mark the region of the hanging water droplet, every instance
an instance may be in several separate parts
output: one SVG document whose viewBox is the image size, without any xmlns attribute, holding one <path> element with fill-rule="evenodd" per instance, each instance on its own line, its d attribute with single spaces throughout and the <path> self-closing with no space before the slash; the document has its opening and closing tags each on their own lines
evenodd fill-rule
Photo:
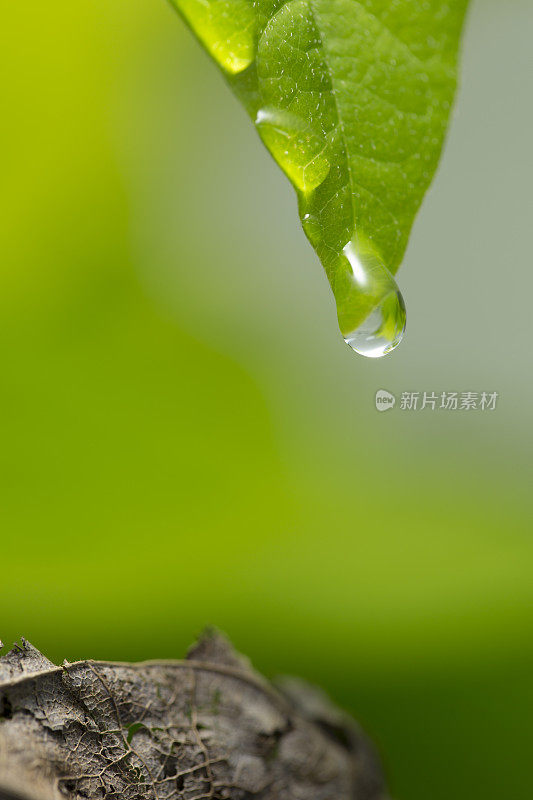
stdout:
<svg viewBox="0 0 533 800">
<path fill-rule="evenodd" d="M 255 58 L 255 45 L 254 40 L 256 21 L 256 14 L 251 4 L 245 0 L 173 0 L 205 47 L 225 71 L 231 74 L 238 74 L 247 68 Z"/>
<path fill-rule="evenodd" d="M 403 338 L 406 322 L 406 313 L 403 298 L 400 291 L 396 290 L 388 294 L 371 312 L 359 327 L 344 336 L 345 342 L 356 352 L 364 356 L 372 358 L 379 358 L 389 353 L 399 345 Z"/>
<path fill-rule="evenodd" d="M 335 280 L 333 288 L 336 301 L 340 329 L 346 343 L 356 352 L 366 357 L 377 358 L 384 356 L 396 348 L 403 338 L 406 324 L 406 313 L 404 301 L 394 278 L 384 264 L 371 243 L 359 236 L 354 238 L 344 247 L 335 271 Z"/>
<path fill-rule="evenodd" d="M 309 121 L 289 111 L 267 107 L 259 109 L 255 122 L 260 136 L 272 155 L 297 189 L 306 194 L 317 188 L 325 179 L 330 169 L 330 164 L 326 154 L 327 144 L 325 137 L 314 129 Z"/>
</svg>

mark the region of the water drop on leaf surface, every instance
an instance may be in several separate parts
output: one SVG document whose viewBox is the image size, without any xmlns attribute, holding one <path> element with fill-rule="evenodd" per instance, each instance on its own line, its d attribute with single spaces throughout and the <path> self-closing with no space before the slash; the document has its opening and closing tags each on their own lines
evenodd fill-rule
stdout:
<svg viewBox="0 0 533 800">
<path fill-rule="evenodd" d="M 285 110 L 266 107 L 259 110 L 256 117 L 255 124 L 264 143 L 274 158 L 290 179 L 298 191 L 308 194 L 318 187 L 325 179 L 330 169 L 330 164 L 326 155 L 327 143 L 323 135 L 314 129 L 310 121 L 298 115 Z"/>
<path fill-rule="evenodd" d="M 255 55 L 254 35 L 256 24 L 255 12 L 251 4 L 245 0 L 180 0 L 179 8 L 186 20 L 212 56 L 228 74 L 235 75 L 245 70 L 253 62 Z"/>
</svg>

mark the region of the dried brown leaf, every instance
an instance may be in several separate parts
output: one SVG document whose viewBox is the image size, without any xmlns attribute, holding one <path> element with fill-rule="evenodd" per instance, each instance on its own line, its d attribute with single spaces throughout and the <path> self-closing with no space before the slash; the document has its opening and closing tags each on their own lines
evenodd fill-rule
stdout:
<svg viewBox="0 0 533 800">
<path fill-rule="evenodd" d="M 58 800 L 62 798 L 124 798 L 128 800 L 352 800 L 386 800 L 380 771 L 371 749 L 357 725 L 335 707 L 321 694 L 299 681 L 284 682 L 278 689 L 258 675 L 221 635 L 208 633 L 193 647 L 184 661 L 161 661 L 136 664 L 84 661 L 55 666 L 25 640 L 0 660 L 0 797 L 4 800 Z"/>
</svg>

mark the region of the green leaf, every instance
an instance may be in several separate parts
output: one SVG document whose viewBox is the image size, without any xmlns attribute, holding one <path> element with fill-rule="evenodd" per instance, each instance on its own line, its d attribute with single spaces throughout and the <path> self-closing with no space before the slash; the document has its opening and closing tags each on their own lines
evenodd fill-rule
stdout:
<svg viewBox="0 0 533 800">
<path fill-rule="evenodd" d="M 467 0 L 231 0 L 171 0 L 216 62 L 251 117 L 262 140 L 296 189 L 302 227 L 322 262 L 335 297 L 340 328 L 347 342 L 356 350 L 372 357 L 385 354 L 400 342 L 405 324 L 405 308 L 393 277 L 405 252 L 412 223 L 438 164 L 456 85 L 457 53 Z"/>
</svg>

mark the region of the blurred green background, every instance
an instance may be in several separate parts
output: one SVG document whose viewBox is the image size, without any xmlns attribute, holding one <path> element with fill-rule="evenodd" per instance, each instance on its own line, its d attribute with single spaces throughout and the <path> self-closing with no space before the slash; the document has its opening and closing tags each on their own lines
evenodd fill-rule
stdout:
<svg viewBox="0 0 533 800">
<path fill-rule="evenodd" d="M 529 326 L 533 285 L 531 258 L 532 4 L 527 0 L 478 0 L 471 10 L 465 42 L 461 93 L 440 172 L 419 217 L 399 279 L 408 307 L 408 331 L 402 347 L 381 362 L 359 359 L 341 342 L 333 302 L 323 272 L 298 226 L 295 199 L 216 70 L 164 0 L 29 1 L 5 4 L 0 39 L 3 85 L 0 299 L 0 637 L 8 644 L 22 633 L 54 659 L 179 657 L 205 623 L 217 624 L 268 674 L 297 673 L 319 683 L 360 718 L 380 746 L 394 796 L 406 800 L 524 797 L 530 788 L 533 643 L 531 412 L 533 388 Z M 375 412 L 374 395 L 379 387 L 392 391 L 497 391 L 501 397 L 495 412 Z"/>
</svg>

